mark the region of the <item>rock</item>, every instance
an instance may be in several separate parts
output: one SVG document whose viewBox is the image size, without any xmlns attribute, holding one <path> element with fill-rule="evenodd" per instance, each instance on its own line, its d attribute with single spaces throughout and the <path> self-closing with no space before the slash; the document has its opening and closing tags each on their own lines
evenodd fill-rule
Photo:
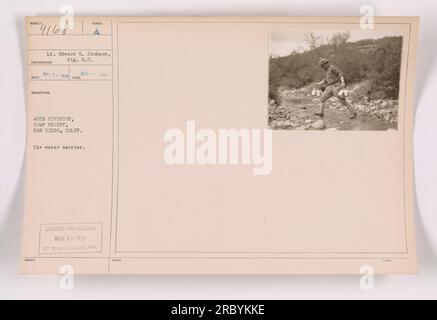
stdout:
<svg viewBox="0 0 437 320">
<path fill-rule="evenodd" d="M 304 125 L 297 127 L 296 130 L 307 130 L 308 129 L 308 125 Z"/>
<path fill-rule="evenodd" d="M 325 122 L 322 120 L 318 120 L 314 122 L 311 125 L 312 128 L 320 130 L 325 128 Z"/>
</svg>

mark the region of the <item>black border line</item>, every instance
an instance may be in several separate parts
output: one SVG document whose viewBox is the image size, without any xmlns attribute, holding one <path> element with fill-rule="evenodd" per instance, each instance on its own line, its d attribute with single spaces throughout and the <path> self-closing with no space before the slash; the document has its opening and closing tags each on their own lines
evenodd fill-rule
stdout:
<svg viewBox="0 0 437 320">
<path fill-rule="evenodd" d="M 109 244 L 108 255 L 109 253 L 108 262 L 108 267 L 107 272 L 110 273 L 111 259 L 110 254 L 111 256 L 112 244 L 112 234 L 113 226 L 112 228 L 113 213 L 113 209 L 114 199 L 113 201 L 114 193 L 114 134 L 115 136 L 114 127 L 114 112 L 115 114 L 114 107 L 114 66 L 113 62 L 114 58 L 113 41 L 113 35 L 112 28 L 113 22 L 112 18 L 110 22 L 111 26 L 111 54 L 112 76 L 111 78 L 112 82 L 111 90 L 112 98 L 112 148 L 111 152 L 112 156 L 111 161 L 111 194 L 110 207 L 111 205 L 110 214 L 109 239 Z"/>
</svg>

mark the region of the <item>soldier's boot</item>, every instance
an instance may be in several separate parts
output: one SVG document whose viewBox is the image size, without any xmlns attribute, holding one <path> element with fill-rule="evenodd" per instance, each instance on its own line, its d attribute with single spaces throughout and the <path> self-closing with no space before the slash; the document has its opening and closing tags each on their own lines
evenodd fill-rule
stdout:
<svg viewBox="0 0 437 320">
<path fill-rule="evenodd" d="M 346 101 L 346 106 L 348 110 L 349 110 L 351 114 L 350 119 L 352 119 L 356 118 L 357 114 L 356 110 L 347 102 Z"/>
<path fill-rule="evenodd" d="M 314 114 L 320 117 L 324 117 L 324 113 L 325 103 L 321 102 L 320 105 L 320 107 L 319 112 L 314 112 Z"/>
</svg>

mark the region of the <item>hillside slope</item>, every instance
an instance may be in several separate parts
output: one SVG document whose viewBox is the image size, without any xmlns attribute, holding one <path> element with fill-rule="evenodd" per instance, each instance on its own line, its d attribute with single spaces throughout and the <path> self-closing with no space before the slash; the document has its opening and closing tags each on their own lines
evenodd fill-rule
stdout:
<svg viewBox="0 0 437 320">
<path fill-rule="evenodd" d="M 325 75 L 323 70 L 318 66 L 318 62 L 321 57 L 327 57 L 334 64 L 342 70 L 347 84 L 349 85 L 366 81 L 366 87 L 361 90 L 362 96 L 366 96 L 370 99 L 398 99 L 402 43 L 402 37 L 396 36 L 377 39 L 362 40 L 357 42 L 347 42 L 336 44 L 323 45 L 314 49 L 299 53 L 295 51 L 286 57 L 270 57 L 269 82 L 269 99 L 278 99 L 278 88 L 300 89 L 322 79 Z"/>
</svg>

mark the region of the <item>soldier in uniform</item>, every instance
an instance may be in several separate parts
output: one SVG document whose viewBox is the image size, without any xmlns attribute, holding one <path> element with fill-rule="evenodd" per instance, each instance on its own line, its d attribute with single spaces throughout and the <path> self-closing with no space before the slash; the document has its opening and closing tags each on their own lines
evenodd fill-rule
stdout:
<svg viewBox="0 0 437 320">
<path fill-rule="evenodd" d="M 345 96 L 339 94 L 341 90 L 345 88 L 345 83 L 343 75 L 341 71 L 337 67 L 330 63 L 329 59 L 325 58 L 321 58 L 318 65 L 326 71 L 326 75 L 324 79 L 320 82 L 315 85 L 320 86 L 324 86 L 326 87 L 323 93 L 320 98 L 320 108 L 319 112 L 314 113 L 320 117 L 324 117 L 324 112 L 325 104 L 327 100 L 334 96 L 338 99 L 338 101 L 348 109 L 351 114 L 350 119 L 356 118 L 357 113 L 353 107 L 348 103 Z"/>
</svg>

